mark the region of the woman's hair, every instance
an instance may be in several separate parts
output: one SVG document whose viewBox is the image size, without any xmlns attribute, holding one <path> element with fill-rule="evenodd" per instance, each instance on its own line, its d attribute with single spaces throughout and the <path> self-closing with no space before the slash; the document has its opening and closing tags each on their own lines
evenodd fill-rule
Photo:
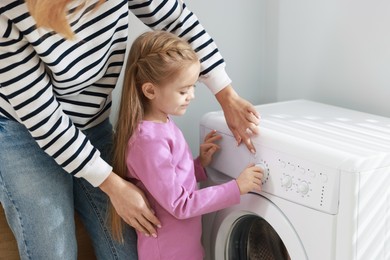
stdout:
<svg viewBox="0 0 390 260">
<path fill-rule="evenodd" d="M 74 33 L 70 25 L 67 17 L 69 9 L 68 8 L 68 4 L 75 0 L 24 0 L 27 4 L 29 11 L 31 15 L 35 20 L 38 27 L 43 27 L 54 30 L 56 32 L 63 35 L 66 38 L 70 39 L 74 37 Z M 82 0 L 78 7 L 75 11 L 79 10 L 87 4 L 91 0 Z M 105 1 L 103 0 L 98 0 L 98 1 L 94 8 L 95 9 Z"/>
<path fill-rule="evenodd" d="M 114 140 L 114 145 L 113 164 L 114 172 L 123 178 L 125 178 L 127 172 L 126 159 L 126 152 L 129 141 L 135 134 L 139 124 L 142 119 L 148 104 L 148 100 L 144 95 L 142 91 L 142 85 L 146 83 L 151 83 L 157 86 L 163 85 L 168 82 L 184 68 L 199 61 L 197 55 L 187 42 L 171 33 L 163 31 L 152 31 L 141 34 L 133 43 L 128 58 L 123 86 L 115 135 Z M 122 240 L 122 220 L 111 206 L 111 225 L 114 236 L 117 240 Z"/>
</svg>

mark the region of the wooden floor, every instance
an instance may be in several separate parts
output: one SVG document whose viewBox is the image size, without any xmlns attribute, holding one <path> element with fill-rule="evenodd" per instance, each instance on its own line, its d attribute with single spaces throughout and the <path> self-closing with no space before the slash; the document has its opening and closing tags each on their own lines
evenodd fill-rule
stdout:
<svg viewBox="0 0 390 260">
<path fill-rule="evenodd" d="M 14 236 L 7 223 L 2 206 L 0 205 L 0 260 L 19 260 L 20 258 L 18 253 L 17 246 Z M 76 215 L 77 238 L 78 242 L 78 260 L 95 260 L 96 258 L 93 252 L 93 248 L 92 247 L 91 242 L 80 220 Z"/>
</svg>

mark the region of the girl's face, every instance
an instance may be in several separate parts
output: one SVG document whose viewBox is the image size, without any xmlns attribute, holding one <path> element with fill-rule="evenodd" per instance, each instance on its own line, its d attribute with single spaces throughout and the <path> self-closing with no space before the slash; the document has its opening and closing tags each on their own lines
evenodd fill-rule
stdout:
<svg viewBox="0 0 390 260">
<path fill-rule="evenodd" d="M 167 115 L 173 115 L 177 116 L 182 115 L 186 112 L 190 102 L 195 97 L 194 94 L 195 83 L 197 82 L 200 71 L 200 63 L 196 62 L 183 68 L 173 79 L 169 81 L 165 84 L 154 88 L 154 98 L 150 101 L 151 106 L 148 114 L 153 116 L 153 120 L 161 121 L 165 123 L 167 119 Z"/>
</svg>

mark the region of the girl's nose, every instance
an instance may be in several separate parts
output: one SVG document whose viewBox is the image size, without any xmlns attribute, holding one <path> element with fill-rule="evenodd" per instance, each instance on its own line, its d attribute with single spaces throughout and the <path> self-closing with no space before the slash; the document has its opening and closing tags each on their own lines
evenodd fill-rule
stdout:
<svg viewBox="0 0 390 260">
<path fill-rule="evenodd" d="M 195 93 L 194 88 L 191 88 L 188 93 L 188 95 L 187 99 L 190 100 L 194 99 L 195 97 Z"/>
</svg>

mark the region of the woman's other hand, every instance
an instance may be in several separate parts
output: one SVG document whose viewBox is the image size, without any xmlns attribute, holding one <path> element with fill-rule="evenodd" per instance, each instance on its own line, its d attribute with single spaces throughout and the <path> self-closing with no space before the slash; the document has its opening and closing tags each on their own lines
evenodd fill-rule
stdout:
<svg viewBox="0 0 390 260">
<path fill-rule="evenodd" d="M 155 237 L 157 236 L 156 228 L 161 226 L 160 222 L 154 214 L 150 207 L 148 202 L 143 192 L 133 184 L 123 179 L 113 172 L 112 171 L 108 178 L 99 186 L 109 197 L 113 206 L 117 212 L 127 224 L 131 225 L 132 227 L 148 236 L 151 235 Z"/>
</svg>

